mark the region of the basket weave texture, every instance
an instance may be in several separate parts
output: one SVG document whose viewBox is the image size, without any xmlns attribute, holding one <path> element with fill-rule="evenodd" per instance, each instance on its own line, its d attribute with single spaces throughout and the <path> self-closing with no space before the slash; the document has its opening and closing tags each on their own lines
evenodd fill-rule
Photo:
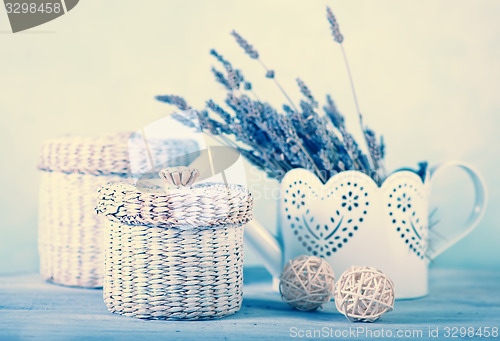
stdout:
<svg viewBox="0 0 500 341">
<path fill-rule="evenodd" d="M 243 225 L 252 219 L 253 198 L 244 187 L 233 185 L 200 185 L 189 188 L 172 189 L 165 193 L 140 193 L 132 185 L 114 184 L 100 189 L 97 213 L 108 217 L 106 239 L 104 293 L 104 301 L 111 312 L 139 318 L 176 320 L 181 319 L 200 319 L 219 318 L 236 312 L 241 308 L 243 277 Z"/>
<path fill-rule="evenodd" d="M 95 215 L 96 195 L 98 189 L 110 182 L 132 182 L 128 156 L 129 151 L 128 140 L 131 134 L 124 133 L 100 137 L 82 137 L 66 136 L 47 141 L 42 147 L 39 164 L 41 179 L 39 202 L 38 245 L 40 260 L 40 272 L 43 278 L 52 282 L 63 285 L 93 288 L 102 287 L 104 270 L 103 265 L 104 256 L 103 249 L 104 227 L 103 222 Z M 154 157 L 173 158 L 198 150 L 197 142 L 190 140 L 167 140 L 151 145 L 151 151 Z"/>
</svg>

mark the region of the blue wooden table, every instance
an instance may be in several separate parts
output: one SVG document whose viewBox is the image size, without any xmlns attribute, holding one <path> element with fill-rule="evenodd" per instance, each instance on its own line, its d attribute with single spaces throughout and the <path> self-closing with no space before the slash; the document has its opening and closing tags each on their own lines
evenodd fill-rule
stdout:
<svg viewBox="0 0 500 341">
<path fill-rule="evenodd" d="M 185 339 L 190 340 L 301 339 L 321 338 L 326 339 L 380 339 L 385 338 L 415 340 L 452 340 L 473 339 L 500 340 L 500 336 L 494 332 L 500 325 L 500 273 L 483 271 L 432 269 L 430 275 L 430 295 L 421 299 L 396 301 L 395 310 L 374 323 L 350 323 L 344 316 L 337 312 L 333 303 L 329 303 L 323 310 L 310 313 L 290 309 L 272 289 L 270 276 L 262 268 L 250 268 L 245 271 L 244 303 L 239 313 L 223 319 L 207 321 L 148 321 L 120 316 L 108 312 L 103 302 L 101 290 L 68 288 L 47 283 L 34 274 L 0 277 L 0 340 L 164 340 Z M 465 329 L 466 337 L 462 336 Z"/>
</svg>

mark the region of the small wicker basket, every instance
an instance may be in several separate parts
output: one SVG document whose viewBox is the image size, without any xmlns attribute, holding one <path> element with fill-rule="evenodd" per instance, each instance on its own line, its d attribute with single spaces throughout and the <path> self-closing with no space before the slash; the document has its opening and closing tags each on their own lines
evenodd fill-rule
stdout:
<svg viewBox="0 0 500 341">
<path fill-rule="evenodd" d="M 129 133 L 92 138 L 68 136 L 49 140 L 42 147 L 39 168 L 41 172 L 41 180 L 39 208 L 38 244 L 40 260 L 40 272 L 43 278 L 58 284 L 91 288 L 102 287 L 103 277 L 103 244 L 104 228 L 100 219 L 94 215 L 97 189 L 110 182 L 132 182 L 129 160 Z M 175 158 L 197 150 L 199 145 L 193 140 L 167 140 L 153 142 L 149 148 L 156 160 Z"/>
<path fill-rule="evenodd" d="M 247 190 L 237 185 L 206 184 L 185 188 L 173 188 L 162 193 L 138 192 L 133 185 L 114 184 L 102 188 L 99 193 L 97 212 L 108 218 L 105 255 L 104 301 L 111 312 L 138 318 L 175 320 L 220 318 L 237 312 L 241 308 L 243 277 L 243 225 L 252 219 L 253 199 Z"/>
</svg>

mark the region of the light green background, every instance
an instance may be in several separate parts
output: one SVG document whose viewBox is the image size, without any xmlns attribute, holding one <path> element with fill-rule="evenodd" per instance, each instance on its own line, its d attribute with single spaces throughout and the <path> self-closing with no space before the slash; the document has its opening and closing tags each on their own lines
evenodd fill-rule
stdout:
<svg viewBox="0 0 500 341">
<path fill-rule="evenodd" d="M 242 68 L 261 98 L 277 105 L 284 101 L 256 62 L 246 57 L 228 34 L 235 28 L 257 48 L 266 64 L 274 69 L 281 82 L 293 98 L 300 98 L 293 80 L 299 75 L 322 103 L 327 92 L 332 94 L 352 131 L 357 129 L 353 103 L 339 48 L 332 40 L 325 17 L 325 4 L 332 6 L 340 24 L 366 123 L 384 136 L 387 143 L 387 167 L 392 170 L 426 160 L 433 164 L 457 158 L 475 165 L 486 179 L 490 196 L 489 208 L 482 223 L 472 234 L 437 259 L 437 265 L 455 267 L 500 268 L 499 190 L 500 66 L 500 2 L 495 0 L 355 1 L 111 1 L 85 0 L 63 17 L 23 33 L 11 34 L 5 10 L 0 9 L 0 234 L 0 273 L 35 271 L 38 265 L 36 241 L 39 176 L 36 167 L 40 144 L 47 138 L 68 133 L 85 135 L 137 129 L 171 113 L 170 107 L 153 100 L 155 94 L 174 93 L 183 95 L 197 107 L 210 97 L 222 102 L 224 92 L 214 82 L 209 68 L 214 61 L 207 52 L 214 46 L 236 65 Z M 461 172 L 440 179 L 442 184 L 436 187 L 434 203 L 440 207 L 443 226 L 452 230 L 458 227 L 472 201 L 471 188 Z M 275 202 L 270 195 L 277 184 L 248 168 L 249 184 L 253 190 L 269 194 L 256 203 L 256 217 L 273 231 L 276 219 Z M 247 251 L 246 264 L 258 264 L 256 257 Z"/>
</svg>

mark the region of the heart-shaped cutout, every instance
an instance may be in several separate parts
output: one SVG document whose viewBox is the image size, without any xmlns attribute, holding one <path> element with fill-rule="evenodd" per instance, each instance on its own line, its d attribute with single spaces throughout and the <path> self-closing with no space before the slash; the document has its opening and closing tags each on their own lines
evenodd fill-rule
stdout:
<svg viewBox="0 0 500 341">
<path fill-rule="evenodd" d="M 391 233 L 393 237 L 397 237 L 418 257 L 424 257 L 427 246 L 427 191 L 419 176 L 412 172 L 406 171 L 394 173 L 379 187 L 371 178 L 360 172 L 350 171 L 337 174 L 324 184 L 312 173 L 304 169 L 294 169 L 288 173 L 282 181 L 282 193 L 281 204 L 283 216 L 281 220 L 284 233 L 293 235 L 295 247 L 301 247 L 304 253 L 322 257 L 330 257 L 345 250 L 359 231 L 365 228 L 380 229 L 380 233 Z"/>
</svg>

